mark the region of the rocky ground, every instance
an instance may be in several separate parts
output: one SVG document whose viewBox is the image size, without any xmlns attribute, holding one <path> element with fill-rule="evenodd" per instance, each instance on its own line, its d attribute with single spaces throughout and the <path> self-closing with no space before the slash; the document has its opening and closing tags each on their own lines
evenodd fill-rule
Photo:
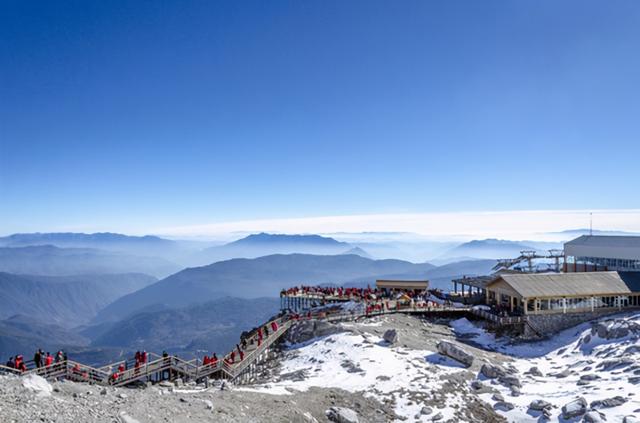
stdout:
<svg viewBox="0 0 640 423">
<path fill-rule="evenodd" d="M 102 387 L 70 382 L 49 383 L 38 377 L 21 378 L 0 376 L 0 422 L 115 422 L 128 423 L 171 422 L 336 422 L 340 423 L 405 421 L 410 422 L 519 422 L 526 421 L 595 422 L 602 421 L 631 423 L 640 411 L 640 340 L 640 325 L 637 317 L 612 319 L 593 325 L 587 324 L 538 343 L 513 345 L 499 339 L 465 319 L 450 321 L 427 320 L 403 315 L 392 315 L 346 323 L 302 322 L 292 331 L 281 351 L 272 353 L 259 367 L 247 385 L 211 383 L 209 387 L 194 382 L 123 388 Z"/>
</svg>

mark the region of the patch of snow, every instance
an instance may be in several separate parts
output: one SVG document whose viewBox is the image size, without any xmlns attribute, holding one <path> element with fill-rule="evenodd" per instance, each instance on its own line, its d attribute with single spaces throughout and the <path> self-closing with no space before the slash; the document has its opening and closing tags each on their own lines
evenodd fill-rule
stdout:
<svg viewBox="0 0 640 423">
<path fill-rule="evenodd" d="M 281 375 L 304 371 L 306 376 L 301 380 L 292 380 L 284 379 L 261 388 L 259 392 L 281 393 L 283 388 L 304 391 L 311 387 L 339 387 L 351 392 L 363 392 L 380 400 L 392 398 L 396 403 L 395 411 L 398 415 L 410 418 L 419 415 L 423 405 L 411 400 L 408 393 L 401 389 L 429 391 L 442 385 L 441 375 L 460 372 L 459 364 L 430 351 L 409 349 L 400 347 L 390 348 L 378 337 L 369 335 L 365 336 L 348 333 L 338 333 L 309 344 L 299 345 L 292 347 L 296 354 L 282 363 Z M 453 416 L 456 399 L 451 397 L 450 406 L 438 410 L 445 418 Z M 430 421 L 432 416 L 421 416 L 422 421 Z M 338 386 L 335 381 L 340 381 Z"/>
<path fill-rule="evenodd" d="M 640 372 L 640 336 L 632 334 L 616 339 L 604 339 L 591 331 L 592 323 L 586 323 L 560 333 L 549 340 L 517 345 L 501 344 L 499 350 L 514 357 L 512 364 L 518 372 L 518 378 L 522 381 L 521 395 L 513 397 L 510 389 L 500 384 L 495 379 L 490 382 L 507 400 L 516 406 L 512 411 L 498 411 L 510 421 L 525 422 L 537 422 L 541 413 L 527 409 L 532 400 L 543 399 L 555 406 L 552 410 L 553 418 L 564 421 L 560 415 L 562 406 L 580 397 L 584 397 L 589 405 L 595 400 L 603 400 L 619 396 L 624 399 L 624 403 L 610 407 L 599 407 L 597 410 L 604 415 L 607 421 L 622 421 L 625 416 L 636 414 L 640 407 L 640 389 L 638 385 L 630 382 L 628 378 L 637 377 Z M 543 373 L 543 377 L 524 374 L 535 365 Z M 617 318 L 611 325 L 619 324 L 626 319 L 636 320 L 640 319 L 639 314 L 629 317 Z M 479 396 L 485 401 L 491 404 L 495 403 L 490 392 Z M 465 322 L 459 322 L 454 325 L 470 331 Z"/>
<path fill-rule="evenodd" d="M 22 383 L 24 387 L 35 392 L 39 396 L 50 396 L 54 388 L 42 377 L 35 374 L 30 374 L 22 378 Z"/>
</svg>

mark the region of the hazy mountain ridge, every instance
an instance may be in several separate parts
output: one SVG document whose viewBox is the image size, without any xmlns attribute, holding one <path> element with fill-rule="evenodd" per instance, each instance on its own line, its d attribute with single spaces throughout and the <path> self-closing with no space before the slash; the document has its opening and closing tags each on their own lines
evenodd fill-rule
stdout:
<svg viewBox="0 0 640 423">
<path fill-rule="evenodd" d="M 64 276 L 87 274 L 143 273 L 159 277 L 163 277 L 178 271 L 182 267 L 161 258 L 138 256 L 122 253 L 89 248 L 62 248 L 51 245 L 42 245 L 38 246 L 12 247 L 0 247 L 0 271 L 17 274 Z"/>
<path fill-rule="evenodd" d="M 474 240 L 461 244 L 454 248 L 449 250 L 438 259 L 444 259 L 452 257 L 465 257 L 479 259 L 500 259 L 514 257 L 518 257 L 524 250 L 545 251 L 552 249 L 562 249 L 562 244 L 553 242 L 527 241 L 516 241 L 496 239 Z"/>
<path fill-rule="evenodd" d="M 195 263 L 205 264 L 237 258 L 254 258 L 277 254 L 294 254 L 335 255 L 344 253 L 354 247 L 350 244 L 338 241 L 332 238 L 315 235 L 299 235 L 279 234 L 260 233 L 249 235 L 240 239 L 220 246 L 216 246 L 205 249 L 198 254 L 194 255 Z"/>
<path fill-rule="evenodd" d="M 139 313 L 112 325 L 110 329 L 94 339 L 91 345 L 95 347 L 109 346 L 134 349 L 138 348 L 156 351 L 167 350 L 189 355 L 199 350 L 225 352 L 233 348 L 238 341 L 240 333 L 259 325 L 279 311 L 279 300 L 275 298 L 244 299 L 225 297 L 193 306 L 152 312 Z"/>
<path fill-rule="evenodd" d="M 68 328 L 78 326 L 94 318 L 97 312 L 121 296 L 134 292 L 157 281 L 154 277 L 143 274 L 122 274 L 100 275 L 65 276 L 17 275 L 8 273 L 0 272 L 0 319 L 5 319 L 16 314 L 24 314 L 40 321 L 63 326 Z"/>
<path fill-rule="evenodd" d="M 157 303 L 167 304 L 171 307 L 180 307 L 225 296 L 235 296 L 245 298 L 272 297 L 277 296 L 280 290 L 293 285 L 330 283 L 339 284 L 358 278 L 366 277 L 373 281 L 379 275 L 425 272 L 434 267 L 427 263 L 417 264 L 399 260 L 373 260 L 355 255 L 345 255 L 323 256 L 304 254 L 277 254 L 253 259 L 235 259 L 219 262 L 206 266 L 186 269 L 162 280 L 153 285 L 121 298 L 105 308 L 97 317 L 95 323 L 121 317 L 129 311 L 134 310 Z"/>
</svg>

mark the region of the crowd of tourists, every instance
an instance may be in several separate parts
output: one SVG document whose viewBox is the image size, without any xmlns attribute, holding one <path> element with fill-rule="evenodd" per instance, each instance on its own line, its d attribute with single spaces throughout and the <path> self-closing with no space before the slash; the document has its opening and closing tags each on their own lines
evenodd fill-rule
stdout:
<svg viewBox="0 0 640 423">
<path fill-rule="evenodd" d="M 444 305 L 449 305 L 450 301 L 438 298 L 428 291 L 372 288 L 324 287 L 302 285 L 302 286 L 285 289 L 281 290 L 281 296 L 308 296 L 312 297 L 317 296 L 319 301 L 334 298 L 364 303 L 366 314 L 369 314 L 408 307 L 415 308 L 435 308 Z"/>
<path fill-rule="evenodd" d="M 133 360 L 131 360 L 133 364 L 134 374 L 139 374 L 141 367 L 149 361 L 149 354 L 144 350 L 140 351 L 136 351 L 135 355 Z M 129 370 L 129 361 L 125 360 L 120 362 L 116 370 L 111 374 L 110 378 L 113 383 L 119 380 L 125 371 Z"/>
<path fill-rule="evenodd" d="M 32 363 L 33 363 L 31 368 L 40 369 L 48 369 L 55 364 L 62 363 L 67 361 L 67 353 L 60 349 L 54 356 L 49 352 L 45 353 L 41 348 L 35 351 Z M 17 355 L 9 358 L 9 360 L 5 363 L 5 367 L 23 372 L 30 370 L 28 362 L 25 360 L 23 355 Z"/>
<path fill-rule="evenodd" d="M 235 349 L 225 356 L 224 361 L 227 365 L 232 365 L 243 361 L 248 350 L 253 350 L 260 347 L 266 338 L 278 331 L 279 326 L 276 320 L 274 320 L 265 325 L 255 328 L 251 331 L 242 334 L 240 343 L 236 345 Z"/>
<path fill-rule="evenodd" d="M 391 298 L 391 292 L 383 289 L 374 289 L 370 287 L 365 288 L 345 287 L 333 287 L 305 286 L 300 286 L 281 290 L 281 296 L 292 296 L 301 295 L 325 297 L 331 297 L 343 299 L 364 300 L 387 298 Z"/>
</svg>

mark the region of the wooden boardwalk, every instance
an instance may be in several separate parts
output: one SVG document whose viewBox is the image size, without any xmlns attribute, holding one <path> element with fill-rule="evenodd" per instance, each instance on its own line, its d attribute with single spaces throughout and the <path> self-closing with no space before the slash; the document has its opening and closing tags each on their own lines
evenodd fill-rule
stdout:
<svg viewBox="0 0 640 423">
<path fill-rule="evenodd" d="M 364 302 L 358 298 L 299 294 L 282 301 L 290 306 L 295 301 L 296 308 L 300 310 L 312 310 L 311 316 L 292 312 L 283 315 L 260 326 L 272 329 L 272 323 L 277 324 L 277 331 L 272 331 L 259 342 L 250 342 L 243 351 L 244 355 L 243 360 L 238 360 L 238 354 L 233 362 L 229 361 L 230 353 L 220 359 L 214 364 L 203 364 L 200 359 L 185 360 L 175 355 L 164 356 L 148 352 L 148 361 L 137 366 L 122 360 L 99 367 L 94 367 L 72 360 L 67 360 L 44 367 L 36 368 L 34 361 L 24 361 L 29 369 L 24 372 L 0 365 L 0 373 L 8 373 L 24 376 L 35 374 L 50 380 L 64 379 L 103 385 L 122 386 L 138 382 L 156 382 L 181 378 L 185 380 L 199 380 L 211 378 L 231 380 L 241 382 L 249 378 L 255 370 L 256 364 L 263 360 L 269 349 L 285 335 L 288 330 L 300 320 L 312 319 L 323 320 L 332 322 L 358 319 L 398 313 L 409 314 L 435 315 L 446 313 L 469 313 L 469 307 L 458 307 L 439 305 L 427 302 L 405 303 L 393 300 L 387 300 L 375 302 Z M 311 307 L 318 301 L 327 304 L 336 304 L 351 301 L 361 302 L 360 310 L 333 312 L 320 308 L 314 311 Z M 118 368 L 126 363 L 127 369 L 119 373 Z M 113 377 L 116 371 L 117 377 Z"/>
</svg>

